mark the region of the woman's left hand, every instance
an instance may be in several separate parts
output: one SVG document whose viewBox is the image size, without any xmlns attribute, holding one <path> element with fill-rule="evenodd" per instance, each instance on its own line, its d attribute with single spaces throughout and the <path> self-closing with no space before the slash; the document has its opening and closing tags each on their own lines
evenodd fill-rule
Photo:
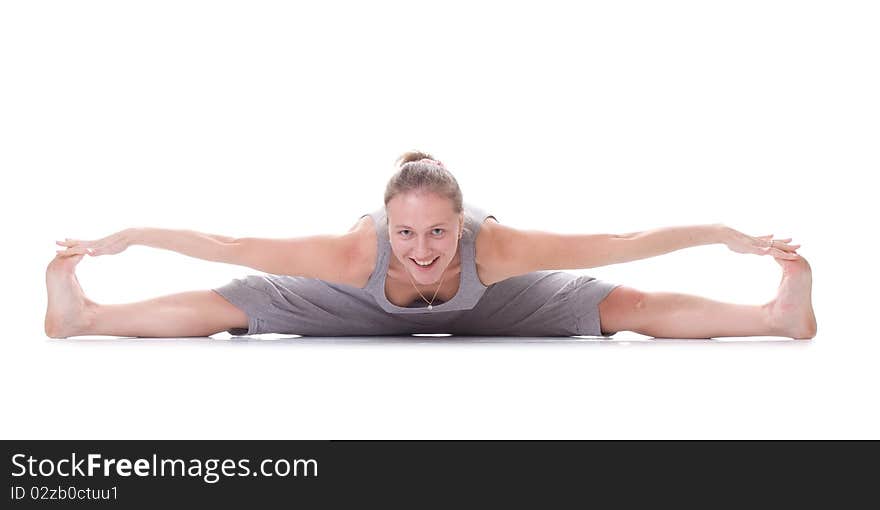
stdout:
<svg viewBox="0 0 880 510">
<path fill-rule="evenodd" d="M 764 255 L 771 255 L 777 258 L 781 258 L 791 260 L 795 260 L 801 258 L 795 251 L 802 245 L 790 245 L 792 238 L 784 239 L 774 239 L 773 234 L 755 237 L 744 234 L 726 226 L 722 242 L 731 250 L 737 253 Z"/>
</svg>

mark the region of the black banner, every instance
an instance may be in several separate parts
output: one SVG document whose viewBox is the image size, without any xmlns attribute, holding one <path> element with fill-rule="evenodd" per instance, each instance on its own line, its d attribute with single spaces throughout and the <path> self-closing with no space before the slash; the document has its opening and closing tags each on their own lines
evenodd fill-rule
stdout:
<svg viewBox="0 0 880 510">
<path fill-rule="evenodd" d="M 851 441 L 298 441 L 64 441 L 2 441 L 8 485 L 5 508 L 49 508 L 60 506 L 142 508 L 172 505 L 279 505 L 303 504 L 309 507 L 335 507 L 365 504 L 414 508 L 431 505 L 475 506 L 513 503 L 554 507 L 610 501 L 623 506 L 651 504 L 692 504 L 698 506 L 811 504 L 876 506 L 880 443 Z"/>
</svg>

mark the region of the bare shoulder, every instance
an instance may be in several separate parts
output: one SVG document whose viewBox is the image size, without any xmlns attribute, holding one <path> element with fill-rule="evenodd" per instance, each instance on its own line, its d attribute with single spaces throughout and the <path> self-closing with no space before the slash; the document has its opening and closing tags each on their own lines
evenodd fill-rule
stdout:
<svg viewBox="0 0 880 510">
<path fill-rule="evenodd" d="M 484 258 L 488 261 L 494 251 L 494 246 L 500 224 L 494 217 L 488 217 L 480 227 L 475 243 L 476 257 L 478 261 Z"/>
<path fill-rule="evenodd" d="M 483 284 L 488 286 L 515 275 L 506 270 L 507 265 L 504 258 L 503 241 L 510 228 L 500 224 L 494 217 L 488 217 L 482 224 L 475 241 L 475 260 L 478 277 Z"/>
<path fill-rule="evenodd" d="M 352 253 L 352 265 L 349 284 L 358 288 L 365 288 L 371 276 L 378 256 L 378 248 L 376 232 L 372 216 L 364 216 L 354 225 L 346 235 L 351 239 Z"/>
</svg>

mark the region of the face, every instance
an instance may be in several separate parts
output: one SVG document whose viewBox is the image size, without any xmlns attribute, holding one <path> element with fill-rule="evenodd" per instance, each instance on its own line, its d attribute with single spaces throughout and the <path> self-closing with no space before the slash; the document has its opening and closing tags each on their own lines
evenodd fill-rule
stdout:
<svg viewBox="0 0 880 510">
<path fill-rule="evenodd" d="M 408 193 L 395 196 L 387 205 L 389 236 L 393 254 L 410 275 L 415 283 L 425 285 L 439 282 L 445 268 L 454 260 L 457 250 L 460 233 L 463 227 L 463 214 L 455 213 L 450 200 L 432 193 Z M 419 266 L 417 262 L 433 262 L 427 267 Z"/>
</svg>

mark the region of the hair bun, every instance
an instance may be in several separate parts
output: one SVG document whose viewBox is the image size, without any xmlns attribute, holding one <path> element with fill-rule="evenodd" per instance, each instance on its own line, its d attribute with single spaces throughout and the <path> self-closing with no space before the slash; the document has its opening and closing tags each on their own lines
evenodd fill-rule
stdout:
<svg viewBox="0 0 880 510">
<path fill-rule="evenodd" d="M 431 158 L 423 158 L 417 162 L 432 164 L 445 168 L 445 167 L 441 161 Z"/>
<path fill-rule="evenodd" d="M 426 159 L 439 164 L 432 155 L 419 151 L 411 151 L 403 154 L 396 160 L 397 167 L 400 167 L 407 163 L 412 162 L 419 162 Z"/>
</svg>

